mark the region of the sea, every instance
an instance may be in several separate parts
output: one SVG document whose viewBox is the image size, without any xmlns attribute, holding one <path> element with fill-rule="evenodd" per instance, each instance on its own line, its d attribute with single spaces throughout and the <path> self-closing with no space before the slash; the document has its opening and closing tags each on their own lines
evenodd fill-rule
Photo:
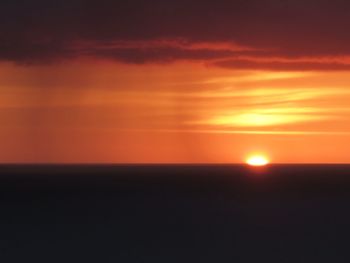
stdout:
<svg viewBox="0 0 350 263">
<path fill-rule="evenodd" d="M 244 165 L 194 165 L 0 165 L 0 262 L 123 262 L 148 262 L 152 263 L 189 262 L 193 263 L 212 262 L 292 262 L 350 262 L 350 165 L 288 164 L 273 164 L 262 167 L 251 167 Z"/>
</svg>

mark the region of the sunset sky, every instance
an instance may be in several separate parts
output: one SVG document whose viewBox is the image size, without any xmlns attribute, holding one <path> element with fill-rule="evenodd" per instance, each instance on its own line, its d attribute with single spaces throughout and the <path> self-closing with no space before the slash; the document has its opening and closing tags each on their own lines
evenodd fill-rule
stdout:
<svg viewBox="0 0 350 263">
<path fill-rule="evenodd" d="M 240 163 L 253 153 L 263 153 L 274 163 L 350 163 L 349 147 L 350 143 L 350 2 L 337 0 L 271 0 L 191 1 L 129 0 L 125 1 L 87 0 L 56 1 L 32 0 L 24 2 L 17 0 L 1 0 L 0 8 L 0 162 L 7 163 Z"/>
</svg>

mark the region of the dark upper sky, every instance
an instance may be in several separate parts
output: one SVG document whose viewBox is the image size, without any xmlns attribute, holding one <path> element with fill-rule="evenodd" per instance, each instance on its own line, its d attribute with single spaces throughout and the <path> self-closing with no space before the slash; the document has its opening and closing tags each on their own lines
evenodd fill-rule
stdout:
<svg viewBox="0 0 350 263">
<path fill-rule="evenodd" d="M 272 69 L 279 67 L 286 69 L 292 68 L 340 69 L 350 67 L 338 62 L 320 63 L 314 60 L 301 63 L 298 58 L 311 57 L 340 56 L 349 55 L 350 51 L 349 16 L 350 2 L 338 0 L 292 0 L 196 1 L 160 1 L 132 0 L 124 1 L 90 0 L 53 1 L 35 0 L 26 1 L 12 0 L 3 0 L 0 4 L 0 59 L 22 63 L 43 62 L 85 55 L 110 58 L 126 62 L 141 63 L 152 61 L 170 61 L 178 59 L 226 59 L 217 63 L 218 66 L 251 68 L 258 67 Z M 213 48 L 213 45 L 223 42 L 251 48 L 234 50 L 227 48 Z M 278 61 L 256 61 L 256 58 L 270 58 L 273 57 L 292 59 L 289 63 Z M 238 55 L 254 57 L 253 61 L 234 59 Z M 174 41 L 171 43 L 154 44 L 155 42 L 163 39 Z M 211 45 L 198 45 L 198 43 L 211 43 Z"/>
</svg>

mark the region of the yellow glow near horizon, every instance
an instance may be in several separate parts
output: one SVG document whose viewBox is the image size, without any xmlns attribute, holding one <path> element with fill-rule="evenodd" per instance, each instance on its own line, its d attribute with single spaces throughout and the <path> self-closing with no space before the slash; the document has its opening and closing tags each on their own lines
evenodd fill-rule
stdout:
<svg viewBox="0 0 350 263">
<path fill-rule="evenodd" d="M 250 157 L 246 160 L 246 162 L 247 164 L 253 166 L 264 166 L 268 164 L 269 162 L 269 161 L 266 156 L 260 155 L 254 155 Z"/>
</svg>

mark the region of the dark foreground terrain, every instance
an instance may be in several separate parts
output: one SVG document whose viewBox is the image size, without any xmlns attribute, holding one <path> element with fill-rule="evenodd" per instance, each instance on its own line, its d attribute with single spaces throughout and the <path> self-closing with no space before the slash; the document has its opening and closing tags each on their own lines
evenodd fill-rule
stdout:
<svg viewBox="0 0 350 263">
<path fill-rule="evenodd" d="M 242 166 L 0 166 L 0 262 L 155 262 L 298 262 L 350 262 L 350 165 L 275 165 L 267 168 L 254 169 Z"/>
</svg>

